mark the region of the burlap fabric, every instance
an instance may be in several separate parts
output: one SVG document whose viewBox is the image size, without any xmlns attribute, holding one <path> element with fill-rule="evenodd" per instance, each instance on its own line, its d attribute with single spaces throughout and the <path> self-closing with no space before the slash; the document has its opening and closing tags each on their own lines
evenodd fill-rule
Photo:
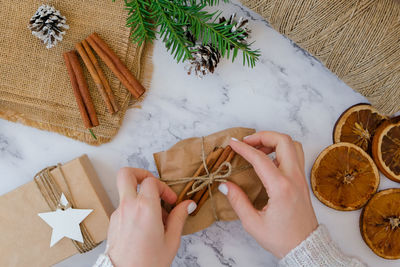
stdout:
<svg viewBox="0 0 400 267">
<path fill-rule="evenodd" d="M 380 111 L 385 114 L 391 114 L 400 110 L 400 1 L 392 0 L 261 0 L 240 0 L 246 5 L 263 16 L 278 31 L 287 36 L 318 59 L 341 79 L 355 90 L 363 95 Z"/>
<path fill-rule="evenodd" d="M 151 48 L 138 47 L 129 41 L 129 29 L 125 27 L 127 14 L 124 9 L 122 0 L 114 3 L 110 0 L 61 0 L 55 1 L 27 0 L 19 1 L 1 0 L 0 33 L 0 117 L 11 121 L 15 121 L 41 129 L 53 131 L 87 143 L 97 145 L 110 141 L 117 133 L 131 98 L 129 93 L 104 64 L 102 65 L 120 107 L 120 111 L 114 115 L 109 114 L 102 99 L 85 67 L 84 67 L 90 90 L 99 119 L 101 125 L 93 129 L 98 139 L 97 142 L 84 127 L 74 96 L 62 55 L 66 51 L 72 50 L 77 42 L 82 40 L 93 32 L 97 32 L 121 58 L 132 71 L 135 76 L 140 78 L 147 89 L 151 74 L 151 64 L 144 64 L 145 59 L 141 56 L 146 53 L 146 60 L 151 57 L 143 50 L 151 50 Z M 44 3 L 52 4 L 65 16 L 70 27 L 62 43 L 49 50 L 27 29 L 28 22 L 39 6 Z"/>
</svg>

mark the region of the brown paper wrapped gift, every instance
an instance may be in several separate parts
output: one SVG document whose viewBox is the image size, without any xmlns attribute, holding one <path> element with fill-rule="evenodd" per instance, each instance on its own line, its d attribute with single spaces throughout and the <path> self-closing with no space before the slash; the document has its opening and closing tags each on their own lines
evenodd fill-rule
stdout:
<svg viewBox="0 0 400 267">
<path fill-rule="evenodd" d="M 50 266 L 80 252 L 70 239 L 64 238 L 50 248 L 50 241 L 53 229 L 37 215 L 39 213 L 51 211 L 36 182 L 32 181 L 0 197 L 0 249 L 1 253 L 0 260 L 0 266 L 14 267 L 21 266 Z M 54 169 L 49 172 L 63 193 L 69 192 L 70 198 L 74 204 L 73 208 L 86 209 L 93 209 L 93 211 L 82 223 L 90 236 L 91 240 L 96 244 L 106 239 L 109 217 L 113 209 L 112 205 L 101 184 L 87 156 L 85 155 Z"/>
<path fill-rule="evenodd" d="M 181 141 L 176 144 L 168 150 L 154 154 L 155 161 L 160 177 L 164 180 L 174 180 L 178 178 L 191 177 L 202 163 L 202 148 L 207 156 L 215 147 L 225 147 L 229 144 L 229 140 L 233 137 L 241 140 L 245 136 L 253 134 L 256 130 L 245 128 L 232 128 L 204 137 L 192 138 Z M 199 231 L 208 227 L 216 220 L 213 213 L 213 204 L 217 216 L 219 220 L 226 221 L 236 220 L 238 218 L 231 206 L 226 197 L 217 190 L 212 191 L 213 200 L 208 199 L 195 216 L 189 216 L 183 231 L 183 235 L 190 234 Z M 257 208 L 262 208 L 267 202 L 268 197 L 262 184 L 258 177 L 252 168 L 246 167 L 250 165 L 240 156 L 236 155 L 232 163 L 232 167 L 233 171 L 228 180 L 235 183 L 241 187 L 255 206 Z M 181 184 L 170 186 L 179 196 L 185 184 Z"/>
</svg>

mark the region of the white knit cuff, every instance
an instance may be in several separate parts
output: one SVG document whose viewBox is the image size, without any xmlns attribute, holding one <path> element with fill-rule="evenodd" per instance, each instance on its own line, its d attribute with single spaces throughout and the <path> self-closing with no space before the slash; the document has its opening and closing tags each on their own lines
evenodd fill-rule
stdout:
<svg viewBox="0 0 400 267">
<path fill-rule="evenodd" d="M 96 262 L 93 266 L 94 267 L 114 267 L 109 256 L 106 254 L 101 254 L 98 258 Z"/>
<path fill-rule="evenodd" d="M 306 266 L 309 267 L 355 267 L 365 267 L 366 265 L 354 258 L 344 255 L 331 239 L 328 231 L 324 225 L 320 225 L 308 238 L 290 252 L 279 262 L 279 266 L 284 267 Z"/>
</svg>

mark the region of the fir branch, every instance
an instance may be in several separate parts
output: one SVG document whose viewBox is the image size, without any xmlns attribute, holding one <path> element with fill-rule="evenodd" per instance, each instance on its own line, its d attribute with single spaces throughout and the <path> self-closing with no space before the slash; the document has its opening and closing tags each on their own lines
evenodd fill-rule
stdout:
<svg viewBox="0 0 400 267">
<path fill-rule="evenodd" d="M 243 54 L 243 64 L 253 67 L 255 66 L 255 63 L 258 59 L 260 55 L 260 51 L 250 49 L 251 44 L 245 44 L 239 41 L 238 37 L 242 36 L 243 31 L 231 32 L 233 25 L 224 25 L 224 23 L 208 23 L 204 26 L 203 43 L 207 43 L 209 42 L 217 44 L 217 48 L 220 50 L 222 57 L 226 56 L 229 60 L 231 54 L 231 50 L 233 50 L 232 59 L 232 63 L 237 56 L 239 50 L 241 50 Z"/>
<path fill-rule="evenodd" d="M 131 30 L 131 37 L 134 42 L 141 44 L 145 41 L 153 41 L 156 37 L 157 27 L 159 27 L 159 33 L 168 50 L 178 62 L 191 58 L 193 52 L 192 48 L 193 44 L 188 38 L 186 34 L 186 27 L 188 27 L 197 40 L 203 39 L 203 44 L 207 44 L 213 46 L 220 51 L 222 56 L 229 58 L 232 57 L 233 62 L 241 50 L 243 54 L 243 63 L 253 68 L 260 55 L 260 51 L 251 49 L 249 44 L 241 42 L 243 31 L 238 30 L 232 31 L 233 25 L 226 25 L 223 23 L 215 23 L 221 12 L 210 12 L 204 11 L 204 7 L 218 4 L 220 0 L 124 0 L 126 8 L 129 12 L 129 16 L 127 20 L 127 25 Z M 226 3 L 230 0 L 222 0 Z"/>
<path fill-rule="evenodd" d="M 178 14 L 177 18 L 185 18 L 179 23 L 188 23 L 190 26 L 190 30 L 196 39 L 203 39 L 203 44 L 205 45 L 209 43 L 213 44 L 221 53 L 221 55 L 230 58 L 231 51 L 233 48 L 232 61 L 234 61 L 237 56 L 239 50 L 241 50 L 243 54 L 243 65 L 247 64 L 249 66 L 254 67 L 260 55 L 260 50 L 251 50 L 249 44 L 242 43 L 239 39 L 242 35 L 244 31 L 238 31 L 232 32 L 233 25 L 225 25 L 225 23 L 209 23 L 210 20 L 216 21 L 220 15 L 220 12 L 208 13 L 202 10 L 205 5 L 197 4 L 189 8 L 185 8 L 171 1 L 170 4 Z"/>
<path fill-rule="evenodd" d="M 125 8 L 128 12 L 128 16 L 127 20 L 126 25 L 130 30 L 131 35 L 130 36 L 133 42 L 137 43 L 140 45 L 145 41 L 150 41 L 156 39 L 156 34 L 155 25 L 152 20 L 153 16 L 150 10 L 150 4 L 148 0 L 124 0 L 125 4 Z M 112 1 L 115 2 L 115 0 Z"/>
<path fill-rule="evenodd" d="M 207 4 L 211 6 L 218 5 L 220 1 L 218 0 L 201 0 L 199 1 L 203 4 Z M 223 0 L 223 2 L 227 3 L 230 1 L 228 0 Z"/>
<path fill-rule="evenodd" d="M 166 44 L 167 50 L 171 50 L 171 54 L 174 54 L 174 58 L 178 61 L 176 62 L 184 61 L 189 58 L 191 58 L 191 52 L 189 49 L 191 43 L 186 37 L 183 28 L 186 25 L 179 22 L 182 18 L 174 20 L 176 14 L 176 10 L 173 8 L 171 8 L 172 1 L 166 0 L 152 0 L 152 6 L 155 15 L 158 19 L 156 26 L 160 26 L 160 36 Z"/>
<path fill-rule="evenodd" d="M 195 5 L 199 3 L 202 5 L 206 5 L 213 6 L 218 5 L 220 1 L 218 0 L 198 0 L 200 1 L 194 0 L 181 0 L 181 1 L 186 3 L 188 4 Z M 228 0 L 223 0 L 223 2 L 227 3 L 230 1 Z"/>
</svg>

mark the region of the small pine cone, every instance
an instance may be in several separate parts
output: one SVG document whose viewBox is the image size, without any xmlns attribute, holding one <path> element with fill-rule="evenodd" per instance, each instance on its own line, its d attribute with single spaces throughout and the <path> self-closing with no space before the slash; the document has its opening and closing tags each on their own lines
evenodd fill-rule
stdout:
<svg viewBox="0 0 400 267">
<path fill-rule="evenodd" d="M 190 41 L 193 45 L 193 47 L 196 43 L 196 40 L 194 36 L 191 31 L 190 31 L 188 26 L 184 26 L 183 30 L 184 29 L 185 36 L 189 42 Z"/>
<path fill-rule="evenodd" d="M 200 78 L 203 77 L 209 73 L 213 73 L 219 62 L 221 57 L 221 55 L 219 51 L 211 45 L 197 45 L 192 49 L 194 50 L 192 53 L 193 58 L 189 60 L 189 64 L 187 67 L 188 73 L 189 75 L 193 73 Z"/>
<path fill-rule="evenodd" d="M 30 20 L 28 27 L 32 32 L 32 34 L 41 40 L 46 46 L 49 49 L 55 46 L 59 42 L 61 42 L 66 30 L 70 28 L 66 23 L 66 18 L 60 14 L 61 13 L 52 6 L 43 4 L 43 5 L 39 7 L 35 14 Z"/>
<path fill-rule="evenodd" d="M 186 31 L 185 34 L 185 35 L 187 39 L 188 40 L 194 45 L 196 44 L 196 40 L 194 36 L 190 31 Z"/>
<path fill-rule="evenodd" d="M 249 20 L 242 17 L 240 17 L 238 21 L 235 20 L 236 16 L 236 13 L 233 13 L 228 20 L 224 17 L 222 17 L 219 19 L 219 23 L 223 23 L 226 25 L 233 25 L 231 32 L 242 31 L 242 33 L 238 36 L 238 40 L 243 43 L 246 43 L 250 33 L 251 33 L 251 30 L 246 27 L 248 24 Z"/>
</svg>

